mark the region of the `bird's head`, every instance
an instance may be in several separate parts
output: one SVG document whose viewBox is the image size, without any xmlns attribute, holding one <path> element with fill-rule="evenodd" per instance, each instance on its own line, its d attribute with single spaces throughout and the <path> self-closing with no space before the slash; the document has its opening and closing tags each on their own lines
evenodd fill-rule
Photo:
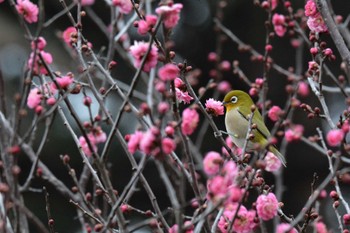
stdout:
<svg viewBox="0 0 350 233">
<path fill-rule="evenodd" d="M 226 108 L 228 112 L 229 111 L 238 107 L 245 107 L 243 106 L 250 108 L 254 103 L 249 95 L 245 92 L 238 90 L 234 90 L 229 92 L 228 92 L 224 98 L 224 99 L 222 103 Z"/>
</svg>

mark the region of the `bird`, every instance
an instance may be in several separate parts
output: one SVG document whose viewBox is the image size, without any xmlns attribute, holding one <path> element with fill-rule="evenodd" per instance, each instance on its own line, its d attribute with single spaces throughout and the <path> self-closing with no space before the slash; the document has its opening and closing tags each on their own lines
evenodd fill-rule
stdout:
<svg viewBox="0 0 350 233">
<path fill-rule="evenodd" d="M 246 141 L 247 132 L 249 127 L 250 114 L 252 113 L 252 106 L 254 106 L 254 103 L 250 96 L 245 92 L 240 90 L 232 90 L 226 94 L 222 102 L 223 106 L 226 108 L 225 121 L 226 130 L 231 139 L 236 146 L 243 148 Z M 279 158 L 279 159 L 284 166 L 286 166 L 286 161 L 284 157 L 278 150 L 275 145 L 269 145 L 270 132 L 266 126 L 260 113 L 257 108 L 253 109 L 254 113 L 252 123 L 256 125 L 257 128 L 253 127 L 251 133 L 255 136 L 247 141 L 246 151 L 250 152 L 257 148 L 254 144 L 258 144 L 261 148 L 265 148 Z"/>
</svg>

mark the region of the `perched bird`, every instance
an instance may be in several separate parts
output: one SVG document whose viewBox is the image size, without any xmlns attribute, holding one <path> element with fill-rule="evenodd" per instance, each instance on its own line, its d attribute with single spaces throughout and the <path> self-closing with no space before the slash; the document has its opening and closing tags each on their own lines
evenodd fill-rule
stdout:
<svg viewBox="0 0 350 233">
<path fill-rule="evenodd" d="M 243 148 L 246 140 L 247 133 L 249 126 L 249 116 L 252 112 L 251 113 L 251 108 L 254 104 L 250 96 L 246 93 L 242 91 L 238 90 L 233 90 L 226 94 L 223 101 L 223 104 L 226 108 L 225 123 L 226 129 L 231 139 L 236 146 Z M 258 144 L 261 148 L 265 148 L 267 145 L 267 150 L 271 152 L 278 157 L 284 166 L 286 166 L 286 162 L 284 157 L 277 149 L 274 145 L 268 145 L 268 141 L 269 136 L 270 138 L 270 133 L 266 126 L 260 113 L 256 108 L 254 111 L 254 115 L 252 120 L 252 124 L 256 124 L 257 128 L 253 128 L 251 133 L 255 136 L 250 140 L 248 141 L 246 149 L 247 151 L 251 151 L 255 148 L 254 144 Z"/>
</svg>

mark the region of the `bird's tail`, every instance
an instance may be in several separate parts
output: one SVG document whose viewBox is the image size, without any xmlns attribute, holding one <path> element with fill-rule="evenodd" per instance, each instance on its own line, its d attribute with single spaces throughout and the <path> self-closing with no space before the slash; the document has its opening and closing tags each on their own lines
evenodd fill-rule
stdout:
<svg viewBox="0 0 350 233">
<path fill-rule="evenodd" d="M 268 150 L 278 157 L 281 162 L 284 166 L 285 168 L 286 166 L 286 161 L 284 157 L 277 149 L 277 148 L 271 145 L 272 146 L 269 146 Z"/>
</svg>

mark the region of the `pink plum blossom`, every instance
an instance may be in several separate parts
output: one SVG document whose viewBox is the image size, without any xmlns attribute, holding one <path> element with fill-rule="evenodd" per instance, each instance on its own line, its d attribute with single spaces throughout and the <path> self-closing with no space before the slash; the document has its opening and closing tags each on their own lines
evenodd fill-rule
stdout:
<svg viewBox="0 0 350 233">
<path fill-rule="evenodd" d="M 131 209 L 129 205 L 125 204 L 122 204 L 120 207 L 120 208 L 123 213 L 127 213 L 130 212 L 130 208 Z"/>
<path fill-rule="evenodd" d="M 134 153 L 139 149 L 139 145 L 141 140 L 143 136 L 143 132 L 139 131 L 134 132 L 136 133 L 130 135 L 130 137 L 128 141 L 128 151 L 133 154 Z"/>
<path fill-rule="evenodd" d="M 175 143 L 174 139 L 166 137 L 167 138 L 163 138 L 161 144 L 162 142 L 162 149 L 165 154 L 169 154 L 173 152 L 174 151 L 176 147 L 176 143 Z"/>
<path fill-rule="evenodd" d="M 42 50 L 46 47 L 47 43 L 44 37 L 38 37 L 36 41 L 32 41 L 31 45 L 31 49 L 34 50 L 36 46 L 38 48 L 36 49 Z"/>
<path fill-rule="evenodd" d="M 178 77 L 179 75 L 179 69 L 176 65 L 168 63 L 159 69 L 158 74 L 159 78 L 163 81 L 171 81 Z"/>
<path fill-rule="evenodd" d="M 331 48 L 327 48 L 323 50 L 323 54 L 326 56 L 330 56 L 333 55 L 333 52 Z"/>
<path fill-rule="evenodd" d="M 265 221 L 269 220 L 273 218 L 277 215 L 278 206 L 278 202 L 276 196 L 271 192 L 266 195 L 265 194 L 261 194 L 257 199 L 256 203 L 256 207 L 257 213 L 260 218 Z"/>
<path fill-rule="evenodd" d="M 264 83 L 264 82 L 263 78 L 256 78 L 255 81 L 255 83 L 260 89 Z"/>
<path fill-rule="evenodd" d="M 212 201 L 215 202 L 219 201 L 225 198 L 227 198 L 228 194 L 228 189 L 227 180 L 223 177 L 219 175 L 217 175 L 207 181 L 207 188 L 208 192 L 207 194 L 207 198 Z"/>
<path fill-rule="evenodd" d="M 251 96 L 258 96 L 256 95 L 260 92 L 259 91 L 257 88 L 253 87 L 251 89 L 250 87 L 249 94 Z"/>
<path fill-rule="evenodd" d="M 164 82 L 160 81 L 158 81 L 157 83 L 156 81 L 155 88 L 158 92 L 163 93 L 167 90 L 166 85 Z"/>
<path fill-rule="evenodd" d="M 63 31 L 62 36 L 62 37 L 65 43 L 69 46 L 71 46 L 71 42 L 72 34 L 76 34 L 77 32 L 76 28 L 72 26 L 67 28 Z"/>
<path fill-rule="evenodd" d="M 174 83 L 175 87 L 176 95 L 177 98 L 180 103 L 183 102 L 187 104 L 189 104 L 192 99 L 193 99 L 186 90 L 187 90 L 186 85 L 180 78 L 175 78 Z"/>
<path fill-rule="evenodd" d="M 308 69 L 310 70 L 314 70 L 318 68 L 320 66 L 314 61 L 309 61 L 308 64 Z"/>
<path fill-rule="evenodd" d="M 297 91 L 299 95 L 303 97 L 307 97 L 308 96 L 310 92 L 308 84 L 305 82 L 303 81 L 299 83 L 298 87 L 298 91 Z"/>
<path fill-rule="evenodd" d="M 182 90 L 183 89 L 186 87 L 185 83 L 179 78 L 175 78 L 174 83 L 175 87 Z"/>
<path fill-rule="evenodd" d="M 327 134 L 326 140 L 329 145 L 334 147 L 340 145 L 344 137 L 344 132 L 340 129 L 331 129 Z"/>
<path fill-rule="evenodd" d="M 282 37 L 284 36 L 287 30 L 285 26 L 283 25 L 274 25 L 274 29 L 277 35 L 277 36 Z"/>
<path fill-rule="evenodd" d="M 275 122 L 276 121 L 279 119 L 281 112 L 282 114 L 282 109 L 278 106 L 272 106 L 268 112 L 268 116 L 271 120 Z"/>
<path fill-rule="evenodd" d="M 107 138 L 106 134 L 103 131 L 101 127 L 97 126 L 97 127 L 87 134 L 87 136 L 92 147 L 93 151 L 91 151 L 87 141 L 86 142 L 86 138 L 84 136 L 80 136 L 79 138 L 79 142 L 82 149 L 86 156 L 90 156 L 93 154 L 91 153 L 97 152 L 97 144 L 105 142 Z"/>
<path fill-rule="evenodd" d="M 47 104 L 51 106 L 52 106 L 56 103 L 56 99 L 53 97 L 49 97 L 46 101 Z"/>
<path fill-rule="evenodd" d="M 160 131 L 157 127 L 153 126 L 146 132 L 145 132 L 141 135 L 142 134 L 137 135 L 137 138 L 133 139 L 130 135 L 129 142 L 131 138 L 133 140 L 134 140 L 133 144 L 128 145 L 129 150 L 129 152 L 131 148 L 132 152 L 138 148 L 143 152 L 148 155 L 156 156 L 160 155 L 162 149 L 167 153 L 171 153 L 176 147 L 176 146 L 175 142 L 171 138 L 161 141 L 159 137 L 160 137 Z"/>
<path fill-rule="evenodd" d="M 231 185 L 229 188 L 229 196 L 228 198 L 230 202 L 234 203 L 240 201 L 244 192 L 244 190 L 240 189 L 241 188 L 234 186 L 236 185 Z"/>
<path fill-rule="evenodd" d="M 81 0 L 81 5 L 84 6 L 90 6 L 94 4 L 95 2 L 95 0 Z"/>
<path fill-rule="evenodd" d="M 275 25 L 284 25 L 285 23 L 285 17 L 284 15 L 275 13 L 272 18 L 272 23 Z"/>
<path fill-rule="evenodd" d="M 271 0 L 271 9 L 273 10 L 277 7 L 279 0 Z"/>
<path fill-rule="evenodd" d="M 315 56 L 318 52 L 318 51 L 317 47 L 313 47 L 311 48 L 310 49 L 310 53 Z"/>
<path fill-rule="evenodd" d="M 66 89 L 70 86 L 69 85 L 73 83 L 74 79 L 73 80 L 73 75 L 71 74 L 67 74 L 66 76 L 58 77 L 55 79 L 57 83 L 60 87 L 60 88 L 65 89 Z"/>
<path fill-rule="evenodd" d="M 343 123 L 342 127 L 341 128 L 344 133 L 348 133 L 350 130 L 350 125 L 348 120 L 345 120 Z"/>
<path fill-rule="evenodd" d="M 317 221 L 319 222 L 315 223 L 316 232 L 319 233 L 328 233 L 328 231 L 326 225 L 321 221 Z"/>
<path fill-rule="evenodd" d="M 95 142 L 98 143 L 104 143 L 106 141 L 107 137 L 106 133 L 104 132 L 100 126 L 96 127 L 94 130 Z"/>
<path fill-rule="evenodd" d="M 274 29 L 276 33 L 279 37 L 283 37 L 287 30 L 286 26 L 285 17 L 284 15 L 275 13 L 272 18 L 272 23 L 274 27 Z"/>
<path fill-rule="evenodd" d="M 151 129 L 150 129 L 145 133 L 144 133 L 139 145 L 140 146 L 140 150 L 144 152 L 145 154 L 149 154 L 156 155 L 158 151 L 159 152 L 159 147 L 157 152 L 153 149 L 155 149 L 156 136 L 153 130 Z"/>
<path fill-rule="evenodd" d="M 91 153 L 97 152 L 97 148 L 96 144 L 95 137 L 92 133 L 90 133 L 88 134 L 87 135 L 93 150 L 92 152 L 87 141 L 85 137 L 84 136 L 80 136 L 79 138 L 79 142 L 81 147 L 83 151 L 86 155 L 86 156 L 90 156 L 93 154 Z"/>
<path fill-rule="evenodd" d="M 229 186 L 235 184 L 235 181 L 238 175 L 239 170 L 235 162 L 231 160 L 225 163 L 222 169 L 222 173 L 227 181 Z"/>
<path fill-rule="evenodd" d="M 218 84 L 217 89 L 220 92 L 224 94 L 225 94 L 231 90 L 232 89 L 231 84 L 227 81 L 223 80 L 225 81 L 222 81 Z"/>
<path fill-rule="evenodd" d="M 183 6 L 181 3 L 175 3 L 177 4 L 168 5 L 164 5 L 157 8 L 156 8 L 155 12 L 162 17 L 164 25 L 166 28 L 170 29 L 176 26 L 180 18 L 180 13 Z"/>
<path fill-rule="evenodd" d="M 228 147 L 232 149 L 234 155 L 238 156 L 241 155 L 242 151 L 243 150 L 235 145 L 234 144 L 229 136 L 227 137 L 226 137 L 225 141 Z M 222 152 L 225 156 L 229 157 L 229 155 L 226 149 L 224 148 L 226 147 L 222 147 Z"/>
<path fill-rule="evenodd" d="M 230 71 L 231 67 L 231 63 L 229 61 L 225 60 L 220 63 L 220 68 L 224 71 Z"/>
<path fill-rule="evenodd" d="M 218 58 L 217 53 L 215 52 L 210 52 L 208 55 L 208 61 L 212 62 L 216 62 Z"/>
<path fill-rule="evenodd" d="M 189 104 L 192 99 L 193 101 L 193 97 L 191 97 L 187 91 L 184 92 L 179 89 L 180 88 L 175 88 L 176 94 L 176 96 L 178 100 L 180 103 L 183 102 L 187 104 Z"/>
<path fill-rule="evenodd" d="M 27 67 L 30 69 L 33 67 L 33 70 L 34 74 L 48 74 L 48 72 L 42 63 L 40 59 L 38 54 L 34 55 L 34 52 L 32 52 L 28 61 Z M 49 65 L 50 64 L 53 62 L 53 59 L 51 54 L 47 52 L 43 51 L 40 51 L 40 53 L 45 63 Z M 35 62 L 33 60 L 35 55 Z M 34 62 L 34 64 L 32 63 Z"/>
<path fill-rule="evenodd" d="M 254 210 L 250 210 L 248 211 L 242 204 L 239 209 L 238 213 L 238 217 L 234 220 L 232 228 L 232 232 L 241 233 L 251 233 L 256 226 L 256 224 L 254 220 L 256 214 Z M 222 233 L 228 233 L 228 226 L 233 218 L 235 214 L 236 210 L 237 207 L 232 210 L 225 210 L 223 214 L 220 218 L 218 225 L 218 227 Z"/>
<path fill-rule="evenodd" d="M 36 87 L 32 89 L 31 90 L 28 96 L 27 101 L 27 106 L 32 109 L 36 108 L 40 104 L 43 97 L 43 96 L 40 90 Z"/>
<path fill-rule="evenodd" d="M 155 25 L 157 21 L 157 16 L 153 15 L 146 15 L 145 18 L 145 20 L 142 20 L 138 21 L 138 29 L 137 27 L 138 32 L 140 35 L 144 35 L 148 33 Z"/>
<path fill-rule="evenodd" d="M 313 16 L 308 18 L 307 23 L 308 26 L 311 31 L 318 33 L 324 32 L 328 31 L 328 29 L 320 13 L 317 13 L 317 14 Z"/>
<path fill-rule="evenodd" d="M 174 127 L 167 125 L 169 126 L 166 126 L 164 130 L 166 134 L 166 135 L 171 136 L 173 136 L 175 132 L 175 131 Z"/>
<path fill-rule="evenodd" d="M 179 228 L 177 224 L 174 224 L 173 226 L 169 228 L 168 233 L 177 233 Z"/>
<path fill-rule="evenodd" d="M 40 105 L 39 104 L 36 108 L 35 106 L 35 113 L 39 115 L 43 112 L 44 108 Z"/>
<path fill-rule="evenodd" d="M 183 111 L 182 115 L 182 119 L 181 128 L 183 134 L 186 135 L 191 135 L 197 127 L 199 120 L 199 115 L 195 109 L 187 108 Z"/>
<path fill-rule="evenodd" d="M 293 228 L 289 231 L 287 232 L 287 231 L 290 227 L 291 226 L 287 223 L 282 223 L 278 225 L 276 231 L 276 233 L 297 233 L 299 232 L 294 228 Z"/>
<path fill-rule="evenodd" d="M 220 166 L 223 162 L 223 159 L 222 159 L 220 154 L 214 151 L 212 151 L 207 153 L 203 161 L 203 168 L 205 173 L 210 176 L 217 174 L 219 172 Z"/>
<path fill-rule="evenodd" d="M 302 136 L 304 131 L 304 127 L 302 125 L 298 124 L 295 125 L 291 127 L 293 128 L 288 129 L 285 133 L 285 138 L 287 142 L 290 142 L 300 140 L 300 139 Z"/>
<path fill-rule="evenodd" d="M 318 11 L 317 12 L 316 2 L 315 4 L 314 0 L 308 0 L 305 5 L 304 10 L 305 8 L 305 16 L 314 16 Z"/>
<path fill-rule="evenodd" d="M 55 83 L 53 82 L 49 82 L 48 84 L 47 82 L 47 86 L 46 84 L 43 89 L 45 94 L 48 95 L 55 95 L 58 91 Z"/>
<path fill-rule="evenodd" d="M 118 7 L 119 11 L 123 14 L 129 14 L 133 8 L 133 6 L 130 0 L 112 0 L 113 5 Z"/>
<path fill-rule="evenodd" d="M 272 152 L 268 152 L 264 160 L 266 164 L 265 169 L 265 170 L 270 172 L 274 172 L 280 169 L 280 168 L 282 164 L 280 160 L 279 160 L 277 156 L 275 156 Z"/>
<path fill-rule="evenodd" d="M 345 213 L 347 214 L 344 214 L 342 218 L 344 223 L 344 225 L 350 225 L 350 214 L 349 213 Z"/>
<path fill-rule="evenodd" d="M 205 104 L 206 110 L 209 114 L 211 114 L 215 116 L 223 115 L 224 113 L 224 105 L 223 107 L 222 102 L 212 99 L 214 98 L 209 98 L 206 102 Z"/>
<path fill-rule="evenodd" d="M 135 44 L 130 47 L 130 52 L 134 59 L 134 65 L 137 69 L 141 67 L 141 63 L 144 56 L 148 50 L 149 46 L 150 46 L 149 43 L 143 41 L 139 42 L 135 41 L 134 43 Z M 143 71 L 148 72 L 153 68 L 156 66 L 158 59 L 158 50 L 155 45 L 151 45 L 151 49 L 147 56 L 146 61 L 143 68 Z"/>
<path fill-rule="evenodd" d="M 292 38 L 290 41 L 291 44 L 293 48 L 298 48 L 300 46 L 301 42 L 301 40 L 300 39 Z"/>
<path fill-rule="evenodd" d="M 193 233 L 194 231 L 194 227 L 192 223 L 190 222 L 192 221 L 187 221 L 185 222 L 183 227 L 187 229 L 183 232 L 186 233 Z M 169 227 L 168 233 L 177 233 L 179 232 L 179 228 L 177 224 L 173 225 L 170 229 Z"/>
<path fill-rule="evenodd" d="M 170 107 L 168 103 L 166 102 L 160 102 L 158 105 L 158 111 L 160 114 L 164 114 L 168 111 Z"/>
<path fill-rule="evenodd" d="M 25 20 L 29 23 L 34 23 L 38 21 L 38 18 L 39 10 L 38 6 L 34 4 L 28 0 L 17 0 L 16 8 L 19 14 L 22 15 Z"/>
</svg>

